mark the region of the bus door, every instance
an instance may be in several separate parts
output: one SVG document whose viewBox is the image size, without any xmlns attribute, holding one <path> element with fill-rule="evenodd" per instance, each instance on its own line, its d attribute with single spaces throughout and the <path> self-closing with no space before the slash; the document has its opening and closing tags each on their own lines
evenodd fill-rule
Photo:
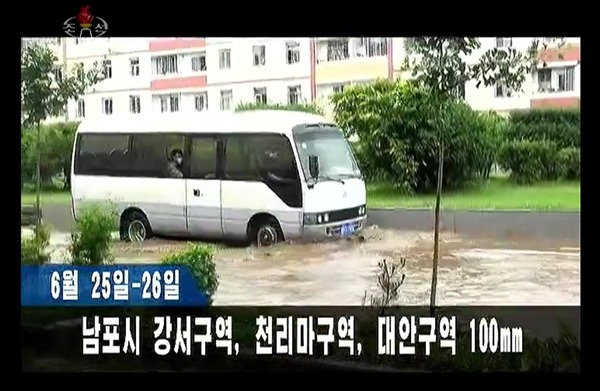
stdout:
<svg viewBox="0 0 600 391">
<path fill-rule="evenodd" d="M 221 182 L 217 174 L 218 166 L 218 138 L 213 135 L 191 135 L 189 142 L 188 155 L 189 163 L 189 175 L 186 181 L 186 200 L 187 206 L 186 210 L 188 233 L 193 236 L 216 238 L 223 236 L 221 208 Z"/>
</svg>

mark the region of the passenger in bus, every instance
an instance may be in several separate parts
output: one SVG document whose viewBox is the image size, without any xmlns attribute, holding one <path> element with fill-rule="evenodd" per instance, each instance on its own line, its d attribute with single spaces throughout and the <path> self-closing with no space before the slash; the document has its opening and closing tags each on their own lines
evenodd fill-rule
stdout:
<svg viewBox="0 0 600 391">
<path fill-rule="evenodd" d="M 179 149 L 175 149 L 171 151 L 169 162 L 168 160 L 167 170 L 169 177 L 174 178 L 183 178 L 182 166 L 183 160 L 183 152 Z"/>
</svg>

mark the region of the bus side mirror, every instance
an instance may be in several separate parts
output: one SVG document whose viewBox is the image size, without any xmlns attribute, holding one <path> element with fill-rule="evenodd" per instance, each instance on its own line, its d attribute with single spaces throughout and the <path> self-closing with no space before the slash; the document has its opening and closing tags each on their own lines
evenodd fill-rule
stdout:
<svg viewBox="0 0 600 391">
<path fill-rule="evenodd" d="M 319 175 L 319 163 L 318 156 L 314 155 L 309 155 L 308 159 L 309 165 L 309 172 L 312 178 L 316 180 L 318 179 Z"/>
</svg>

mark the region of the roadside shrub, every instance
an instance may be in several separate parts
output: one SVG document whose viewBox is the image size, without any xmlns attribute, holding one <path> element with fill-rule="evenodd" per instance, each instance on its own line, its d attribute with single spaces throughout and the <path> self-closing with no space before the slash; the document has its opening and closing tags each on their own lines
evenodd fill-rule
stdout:
<svg viewBox="0 0 600 391">
<path fill-rule="evenodd" d="M 54 178 L 58 176 L 63 177 L 65 189 L 69 187 L 69 176 L 71 162 L 72 152 L 75 134 L 78 124 L 77 122 L 69 122 L 67 123 L 59 123 L 46 125 L 42 125 L 40 131 L 41 177 L 43 186 L 48 187 L 52 186 Z M 21 129 L 21 184 L 35 181 L 36 171 L 37 152 L 36 145 L 36 129 Z"/>
<path fill-rule="evenodd" d="M 266 103 L 268 104 L 249 102 L 251 103 L 240 103 L 236 106 L 235 111 L 267 110 L 273 110 L 294 111 L 303 112 L 321 115 L 324 115 L 324 111 L 318 104 L 313 102 L 311 103 L 286 104 L 272 103 Z"/>
<path fill-rule="evenodd" d="M 565 148 L 560 150 L 558 154 L 558 161 L 560 166 L 562 170 L 563 178 L 570 180 L 576 180 L 580 179 L 580 148 Z"/>
<path fill-rule="evenodd" d="M 32 236 L 28 237 L 21 237 L 21 261 L 22 265 L 42 265 L 48 263 L 50 260 L 50 256 L 47 252 L 47 247 L 49 246 L 50 238 L 50 230 L 48 226 L 42 223 L 38 228 L 38 226 L 34 227 Z"/>
<path fill-rule="evenodd" d="M 116 211 L 112 208 L 103 208 L 98 205 L 89 206 L 80 213 L 74 230 L 71 234 L 70 243 L 68 249 L 74 265 L 98 265 L 110 263 L 114 260 L 112 253 L 112 233 L 118 229 L 118 217 Z"/>
<path fill-rule="evenodd" d="M 198 284 L 198 288 L 208 296 L 210 303 L 212 303 L 212 298 L 217 290 L 219 282 L 214 260 L 214 249 L 210 245 L 189 243 L 185 249 L 167 254 L 162 258 L 161 263 L 165 265 L 175 265 L 187 267 Z"/>
<path fill-rule="evenodd" d="M 441 133 L 444 144 L 444 186 L 449 189 L 463 186 L 474 178 L 488 175 L 493 163 L 504 122 L 490 114 L 482 115 L 472 109 L 467 104 L 457 101 L 439 102 L 431 93 L 408 82 L 380 80 L 372 84 L 354 86 L 332 96 L 336 121 L 346 133 L 346 137 L 357 136 L 357 156 L 365 175 L 370 180 L 390 180 L 398 190 L 409 193 L 434 191 L 437 181 L 438 157 L 438 140 Z"/>
<path fill-rule="evenodd" d="M 530 184 L 542 180 L 553 180 L 560 179 L 564 173 L 560 164 L 557 160 L 558 154 L 558 148 L 553 142 L 547 141 L 531 141 L 523 140 L 521 141 L 513 141 L 505 143 L 501 150 L 499 160 L 501 167 L 506 170 L 510 170 L 510 178 L 520 184 Z"/>
<path fill-rule="evenodd" d="M 534 109 L 530 110 L 523 110 L 511 112 L 510 117 L 511 126 L 509 128 L 505 139 L 508 141 L 523 140 L 536 141 L 550 141 L 555 143 L 559 148 L 580 147 L 580 113 L 579 109 Z"/>
</svg>

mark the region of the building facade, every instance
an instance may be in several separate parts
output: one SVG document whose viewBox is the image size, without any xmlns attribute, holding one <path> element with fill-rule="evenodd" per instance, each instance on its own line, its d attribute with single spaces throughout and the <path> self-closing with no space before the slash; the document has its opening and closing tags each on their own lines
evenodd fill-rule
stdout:
<svg viewBox="0 0 600 391">
<path fill-rule="evenodd" d="M 340 91 L 346 86 L 361 83 L 369 83 L 379 78 L 408 77 L 400 71 L 405 59 L 411 55 L 407 50 L 406 38 L 94 38 L 47 39 L 58 59 L 56 73 L 66 72 L 74 64 L 81 64 L 87 69 L 96 63 L 104 69 L 105 79 L 93 86 L 87 94 L 77 101 L 69 102 L 67 116 L 55 120 L 74 120 L 106 115 L 135 115 L 153 112 L 161 112 L 230 110 L 240 103 L 278 103 L 287 104 L 317 102 L 329 109 L 329 98 L 333 92 Z M 521 92 L 513 92 L 501 86 L 483 87 L 477 88 L 473 82 L 465 86 L 465 98 L 475 109 L 504 111 L 521 108 L 578 105 L 580 93 L 580 39 L 568 38 L 560 53 L 551 44 L 541 56 L 540 68 L 527 80 Z M 486 50 L 495 47 L 512 47 L 525 51 L 533 38 L 503 38 L 481 38 L 482 48 L 473 55 L 473 60 Z"/>
</svg>

